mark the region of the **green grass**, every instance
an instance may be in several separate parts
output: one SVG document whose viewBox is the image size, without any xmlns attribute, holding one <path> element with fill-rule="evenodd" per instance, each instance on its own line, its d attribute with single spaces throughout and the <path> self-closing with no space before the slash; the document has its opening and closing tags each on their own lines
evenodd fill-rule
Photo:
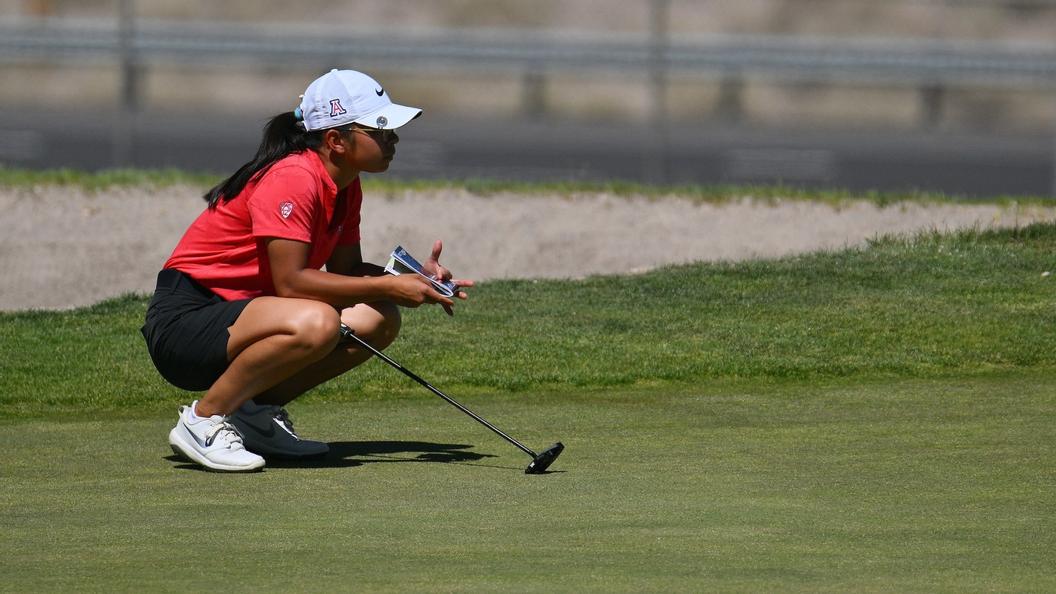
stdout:
<svg viewBox="0 0 1056 594">
<path fill-rule="evenodd" d="M 0 187 L 19 188 L 28 188 L 42 186 L 72 186 L 90 192 L 98 192 L 118 187 L 157 188 L 178 185 L 188 185 L 200 187 L 204 190 L 218 182 L 222 176 L 216 174 L 187 172 L 175 169 L 114 169 L 91 172 L 73 169 L 28 170 L 8 168 L 0 166 Z"/>
<path fill-rule="evenodd" d="M 435 308 L 407 311 L 403 334 L 389 354 L 536 449 L 562 439 L 568 448 L 547 476 L 523 476 L 527 457 L 376 360 L 304 397 L 291 407 L 302 433 L 333 442 L 335 454 L 317 465 L 271 464 L 262 475 L 228 476 L 199 472 L 167 457 L 166 433 L 191 395 L 166 386 L 153 369 L 137 331 L 147 302 L 133 295 L 76 311 L 0 313 L 0 580 L 0 590 L 169 590 L 210 587 L 221 573 L 227 590 L 396 591 L 1044 591 L 1056 588 L 1056 305 L 1054 280 L 1056 223 L 1015 230 L 880 239 L 865 248 L 760 262 L 684 265 L 636 276 L 564 281 L 484 282 L 451 320 Z"/>
<path fill-rule="evenodd" d="M 528 459 L 437 399 L 401 398 L 331 404 L 312 402 L 294 408 L 301 430 L 334 442 L 335 456 L 314 466 L 271 465 L 263 474 L 238 476 L 207 474 L 170 459 L 164 437 L 175 417 L 168 409 L 142 418 L 109 423 L 102 415 L 81 414 L 78 419 L 0 423 L 5 459 L 0 468 L 0 591 L 203 590 L 223 580 L 225 590 L 444 592 L 901 591 L 1042 591 L 1056 589 L 1056 489 L 1056 374 L 1018 371 L 963 379 L 809 383 L 761 387 L 752 382 L 709 381 L 693 387 L 598 390 L 469 397 L 466 402 L 537 448 L 562 438 L 568 449 L 545 477 L 521 473 Z"/>
<path fill-rule="evenodd" d="M 596 277 L 580 281 L 507 281 L 486 283 L 448 320 L 437 307 L 407 311 L 402 339 L 390 349 L 393 356 L 435 383 L 461 392 L 528 391 L 585 387 L 649 385 L 717 378 L 747 378 L 765 382 L 842 378 L 963 376 L 992 371 L 1053 367 L 1056 362 L 1056 309 L 1053 298 L 1055 277 L 1041 274 L 1055 267 L 1056 225 L 1038 225 L 1020 230 L 921 236 L 913 240 L 882 239 L 863 249 L 810 255 L 774 261 L 676 266 L 635 277 Z M 0 313 L 0 418 L 74 413 L 87 407 L 97 411 L 145 410 L 182 397 L 154 372 L 139 334 L 147 299 L 131 296 L 75 311 Z M 392 370 L 375 364 L 321 388 L 313 397 L 334 401 L 385 397 L 393 392 Z M 401 383 L 398 392 L 418 389 Z"/>
<path fill-rule="evenodd" d="M 602 193 L 623 197 L 646 197 L 651 199 L 680 198 L 705 203 L 721 203 L 748 197 L 758 200 L 799 200 L 828 203 L 838 205 L 853 201 L 865 201 L 884 206 L 902 202 L 935 203 L 955 202 L 1052 205 L 1052 198 L 1043 196 L 998 196 L 985 199 L 925 191 L 888 192 L 882 191 L 861 192 L 842 189 L 817 190 L 781 185 L 710 185 L 690 184 L 656 185 L 625 181 L 594 182 L 590 181 L 532 182 L 480 178 L 463 180 L 401 180 L 383 176 L 364 176 L 365 192 L 393 195 L 407 191 L 464 190 L 479 196 L 514 194 L 525 196 L 548 195 L 571 196 Z M 72 186 L 90 192 L 98 192 L 120 187 L 153 188 L 186 185 L 201 188 L 203 192 L 223 179 L 228 174 L 218 173 L 188 172 L 172 169 L 116 169 L 91 172 L 69 169 L 29 170 L 0 167 L 0 187 L 17 188 L 30 188 L 42 186 Z"/>
</svg>

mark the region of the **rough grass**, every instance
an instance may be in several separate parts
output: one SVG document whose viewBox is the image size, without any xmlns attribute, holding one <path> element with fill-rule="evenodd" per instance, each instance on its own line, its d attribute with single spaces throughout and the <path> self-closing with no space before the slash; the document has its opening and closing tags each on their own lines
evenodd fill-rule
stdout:
<svg viewBox="0 0 1056 594">
<path fill-rule="evenodd" d="M 800 200 L 841 204 L 853 201 L 867 201 L 882 206 L 903 202 L 934 203 L 955 202 L 1052 205 L 1052 197 L 1000 196 L 985 199 L 922 191 L 900 192 L 858 192 L 841 189 L 818 190 L 782 185 L 655 185 L 626 181 L 605 181 L 523 182 L 491 179 L 427 180 L 404 180 L 383 176 L 364 176 L 364 189 L 375 194 L 394 194 L 406 191 L 463 190 L 482 197 L 502 194 L 570 196 L 603 193 L 620 197 L 677 198 L 710 203 L 720 203 L 749 197 L 756 200 Z M 205 190 L 223 179 L 224 175 L 219 173 L 186 172 L 173 169 L 117 169 L 92 172 L 68 169 L 38 170 L 11 169 L 0 166 L 0 187 L 15 188 L 30 188 L 42 186 L 73 186 L 88 192 L 97 192 L 120 187 L 152 188 L 187 185 Z"/>
<path fill-rule="evenodd" d="M 1056 311 L 1053 298 L 1055 277 L 1042 274 L 1055 268 L 1056 224 L 1043 224 L 1017 230 L 923 235 L 913 239 L 879 239 L 866 248 L 767 261 L 676 266 L 637 276 L 595 277 L 579 281 L 503 281 L 484 283 L 450 320 L 437 307 L 408 311 L 402 336 L 389 353 L 437 385 L 477 392 L 583 388 L 684 383 L 716 378 L 739 378 L 770 382 L 856 377 L 961 377 L 985 372 L 1053 367 L 1056 362 Z M 0 313 L 0 417 L 36 416 L 83 410 L 144 410 L 181 396 L 156 375 L 139 334 L 147 298 L 129 295 L 78 311 Z M 312 397 L 331 401 L 381 396 L 417 388 L 394 380 L 390 370 L 374 364 L 320 388 Z"/>
</svg>

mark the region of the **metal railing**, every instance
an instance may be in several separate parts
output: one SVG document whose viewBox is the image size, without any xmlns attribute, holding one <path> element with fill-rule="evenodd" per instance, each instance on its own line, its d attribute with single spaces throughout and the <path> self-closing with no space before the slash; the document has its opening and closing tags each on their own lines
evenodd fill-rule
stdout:
<svg viewBox="0 0 1056 594">
<path fill-rule="evenodd" d="M 121 0 L 119 14 L 113 20 L 57 19 L 34 17 L 0 20 L 0 63 L 116 63 L 121 65 L 121 100 L 126 111 L 139 109 L 141 73 L 148 67 L 168 64 L 241 65 L 327 68 L 353 60 L 359 68 L 422 69 L 437 67 L 521 74 L 527 111 L 538 111 L 546 74 L 571 71 L 618 71 L 642 76 L 649 86 L 652 121 L 659 131 L 653 156 L 658 179 L 664 178 L 667 85 L 671 75 L 709 77 L 723 81 L 723 100 L 737 105 L 742 81 L 755 78 L 799 83 L 903 85 L 920 90 L 924 123 L 939 121 L 945 88 L 976 87 L 1050 92 L 1056 88 L 1056 43 L 830 38 L 752 35 L 673 36 L 668 33 L 668 0 L 651 0 L 648 34 L 597 35 L 515 30 L 387 30 L 289 24 L 217 23 L 136 19 L 133 14 L 133 0 Z M 114 129 L 115 164 L 127 159 L 130 131 Z"/>
<path fill-rule="evenodd" d="M 940 41 L 885 39 L 860 40 L 748 35 L 683 37 L 617 36 L 568 37 L 554 34 L 488 30 L 386 31 L 340 28 L 144 20 L 125 23 L 90 20 L 19 19 L 0 22 L 0 62 L 130 60 L 137 65 L 225 63 L 299 66 L 331 63 L 338 57 L 355 56 L 357 63 L 407 68 L 438 66 L 501 71 L 634 70 L 644 72 L 659 66 L 672 73 L 712 76 L 755 76 L 805 82 L 866 83 L 961 86 L 1008 86 L 1044 89 L 1056 88 L 1056 44 L 1024 44 L 977 41 Z"/>
</svg>

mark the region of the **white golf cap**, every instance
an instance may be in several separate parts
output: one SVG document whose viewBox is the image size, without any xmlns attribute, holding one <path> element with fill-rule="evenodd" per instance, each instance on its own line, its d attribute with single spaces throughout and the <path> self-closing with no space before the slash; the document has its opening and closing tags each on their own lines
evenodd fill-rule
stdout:
<svg viewBox="0 0 1056 594">
<path fill-rule="evenodd" d="M 371 77 L 358 71 L 333 69 L 311 83 L 302 97 L 298 117 L 302 119 L 306 130 L 311 131 L 326 129 L 356 123 L 367 127 L 383 129 L 397 129 L 422 114 L 422 109 L 395 104 L 381 85 Z"/>
</svg>

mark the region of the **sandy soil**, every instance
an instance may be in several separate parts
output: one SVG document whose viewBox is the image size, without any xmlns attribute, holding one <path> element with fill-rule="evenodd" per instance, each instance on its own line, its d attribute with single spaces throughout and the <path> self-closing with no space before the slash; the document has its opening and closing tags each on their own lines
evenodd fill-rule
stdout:
<svg viewBox="0 0 1056 594">
<path fill-rule="evenodd" d="M 1020 225 L 1056 217 L 1056 208 L 979 205 L 933 205 L 903 204 L 880 208 L 862 201 L 838 207 L 799 201 L 755 201 L 749 197 L 723 205 L 701 204 L 674 198 L 655 200 L 594 194 L 569 197 L 503 195 L 481 197 L 458 191 L 408 192 L 388 197 L 367 195 L 363 210 L 364 255 L 369 260 L 381 263 L 397 243 L 424 257 L 436 237 L 445 241 L 443 262 L 460 277 L 480 280 L 516 277 L 578 277 L 598 273 L 636 273 L 669 263 L 760 258 L 856 245 L 878 234 L 911 232 L 915 230 Z M 0 189 L 0 279 L 0 310 L 79 307 L 130 291 L 150 293 L 157 272 L 187 226 L 204 207 L 197 188 L 176 187 L 159 190 L 119 189 L 96 194 L 61 188 Z"/>
</svg>

